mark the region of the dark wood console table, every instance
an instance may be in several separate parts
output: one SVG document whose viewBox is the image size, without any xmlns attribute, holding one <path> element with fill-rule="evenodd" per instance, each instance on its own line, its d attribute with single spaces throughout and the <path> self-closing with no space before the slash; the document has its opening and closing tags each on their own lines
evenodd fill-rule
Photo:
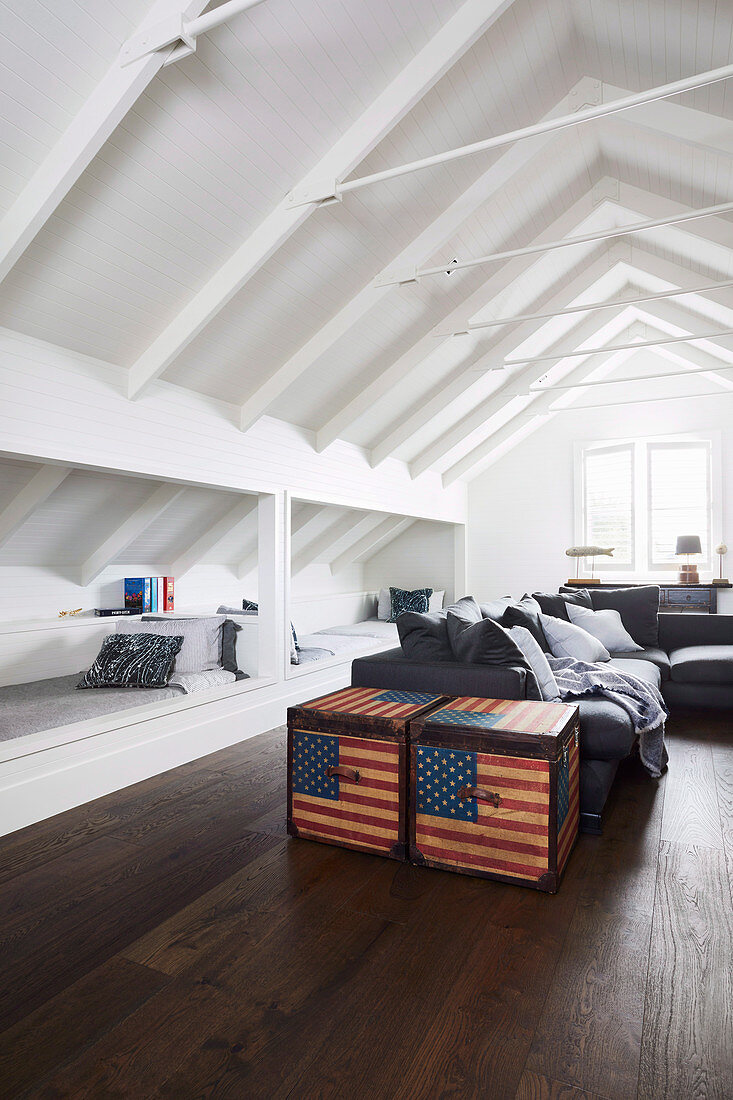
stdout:
<svg viewBox="0 0 733 1100">
<path fill-rule="evenodd" d="M 675 583 L 669 584 L 660 583 L 660 612 L 688 612 L 717 614 L 717 595 L 719 589 L 730 589 L 733 585 L 714 585 L 710 583 L 704 583 L 685 585 Z M 606 582 L 588 587 L 604 589 L 637 587 L 659 582 L 618 583 Z"/>
</svg>

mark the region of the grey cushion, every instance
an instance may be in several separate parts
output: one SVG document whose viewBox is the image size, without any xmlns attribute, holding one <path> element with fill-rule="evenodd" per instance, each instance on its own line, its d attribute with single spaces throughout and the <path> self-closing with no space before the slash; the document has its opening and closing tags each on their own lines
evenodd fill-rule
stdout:
<svg viewBox="0 0 733 1100">
<path fill-rule="evenodd" d="M 481 613 L 484 618 L 490 618 L 498 622 L 502 619 L 507 607 L 514 602 L 512 596 L 505 596 L 486 603 L 479 604 Z"/>
<path fill-rule="evenodd" d="M 601 697 L 576 700 L 579 709 L 580 717 L 580 748 L 581 758 L 604 760 L 620 760 L 628 755 L 635 741 L 635 735 L 631 719 L 624 709 L 614 702 Z"/>
<path fill-rule="evenodd" d="M 448 634 L 454 659 L 461 662 L 530 668 L 529 663 L 519 647 L 502 626 L 489 618 L 474 622 L 450 609 L 447 613 Z"/>
<path fill-rule="evenodd" d="M 674 613 L 665 612 L 659 616 L 659 644 L 667 653 L 693 645 L 733 645 L 733 615 L 713 614 L 702 614 L 686 612 Z"/>
<path fill-rule="evenodd" d="M 480 622 L 484 616 L 479 605 L 473 596 L 464 596 L 445 609 L 447 613 L 452 612 L 469 622 Z M 494 616 L 486 616 L 492 618 Z"/>
<path fill-rule="evenodd" d="M 238 668 L 236 654 L 236 636 L 242 627 L 232 619 L 228 617 L 222 625 L 221 634 L 220 664 L 223 670 L 236 674 L 237 681 L 250 677 Z M 184 621 L 193 617 L 184 615 L 148 613 L 142 616 L 143 621 L 170 621 L 172 617 L 177 621 Z M 234 613 L 241 616 L 242 613 L 234 609 Z M 221 608 L 217 614 L 222 613 Z"/>
<path fill-rule="evenodd" d="M 636 660 L 652 662 L 660 670 L 662 681 L 668 680 L 670 676 L 670 660 L 668 655 L 662 649 L 654 647 L 647 647 L 640 651 L 618 652 L 612 652 L 612 658 L 617 661 L 623 661 Z"/>
<path fill-rule="evenodd" d="M 546 593 L 538 592 L 532 593 L 532 598 L 538 603 L 543 614 L 562 619 L 570 622 L 566 607 L 567 602 L 593 609 L 590 597 L 586 589 L 563 589 L 558 593 Z"/>
<path fill-rule="evenodd" d="M 632 588 L 606 589 L 591 590 L 590 596 L 594 610 L 612 609 L 619 612 L 624 626 L 635 642 L 642 646 L 659 647 L 659 609 L 660 589 L 657 584 Z"/>
<path fill-rule="evenodd" d="M 400 648 L 356 659 L 352 663 L 352 686 L 419 691 L 456 696 L 508 699 L 542 699 L 534 674 L 524 668 L 463 664 L 456 662 L 428 662 L 411 660 L 405 657 Z"/>
<path fill-rule="evenodd" d="M 443 611 L 430 613 L 421 613 L 405 611 L 397 618 L 397 627 L 402 650 L 406 657 L 416 660 L 435 661 L 453 661 L 453 655 L 448 635 L 447 620 L 447 613 Z"/>
<path fill-rule="evenodd" d="M 676 682 L 687 683 L 733 684 L 733 645 L 709 645 L 707 646 L 691 646 L 674 650 L 670 653 L 671 679 Z"/>
<path fill-rule="evenodd" d="M 506 609 L 500 621 L 502 626 L 509 628 L 513 626 L 521 626 L 529 631 L 545 653 L 550 653 L 551 649 L 548 643 L 540 621 L 541 609 L 539 604 L 532 597 L 525 594 L 520 602 L 510 604 Z"/>
<path fill-rule="evenodd" d="M 619 658 L 615 656 L 604 667 L 612 667 L 636 677 L 658 688 L 661 686 L 661 670 L 657 665 L 649 661 L 641 659 L 638 653 L 635 658 Z"/>
</svg>

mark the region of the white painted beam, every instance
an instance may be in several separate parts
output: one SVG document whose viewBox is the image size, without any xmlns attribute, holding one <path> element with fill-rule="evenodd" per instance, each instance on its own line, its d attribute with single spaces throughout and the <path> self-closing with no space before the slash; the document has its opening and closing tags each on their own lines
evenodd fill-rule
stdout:
<svg viewBox="0 0 733 1100">
<path fill-rule="evenodd" d="M 41 506 L 62 483 L 71 472 L 71 468 L 44 464 L 30 479 L 0 513 L 0 548 L 4 545 L 37 508 Z"/>
<path fill-rule="evenodd" d="M 418 407 L 401 417 L 400 421 L 376 441 L 371 451 L 371 461 L 374 467 L 389 457 L 415 433 L 424 431 L 431 420 L 444 418 L 449 405 L 476 385 L 476 375 L 467 371 L 464 375 L 453 376 Z M 733 251 L 733 235 L 729 223 L 719 219 L 715 223 L 715 242 L 698 235 L 701 223 L 695 223 L 698 230 L 670 228 L 661 231 L 674 236 L 669 244 L 697 262 L 703 253 L 711 267 L 722 275 L 730 274 Z M 453 314 L 462 321 L 479 310 L 478 299 L 483 296 L 484 304 L 508 290 L 514 281 L 527 277 L 527 273 L 539 269 L 540 260 L 528 265 L 516 260 L 483 285 L 475 295 Z M 625 186 L 619 203 L 625 214 L 648 214 L 653 206 L 673 211 L 682 209 L 681 205 L 652 195 L 637 188 Z M 644 264 L 652 271 L 665 262 L 646 252 L 643 246 L 635 245 L 634 255 L 644 255 Z M 485 361 L 490 364 L 493 352 L 506 354 L 507 344 L 503 343 L 497 348 L 488 348 Z M 543 232 L 541 239 L 564 225 L 564 216 Z M 529 299 L 536 302 L 547 289 L 538 284 L 537 295 Z M 401 360 L 405 372 L 409 366 L 409 352 Z M 555 296 L 546 303 L 550 306 L 563 300 Z M 372 401 L 379 396 L 373 393 Z M 520 334 L 526 331 L 522 326 Z"/>
<path fill-rule="evenodd" d="M 121 553 L 130 546 L 137 537 L 160 517 L 163 513 L 185 490 L 179 486 L 164 484 L 158 486 L 138 508 L 120 524 L 86 560 L 81 567 L 80 582 L 83 587 L 88 585 Z"/>
<path fill-rule="evenodd" d="M 345 177 L 358 165 L 511 4 L 513 0 L 467 0 L 458 11 L 410 61 L 297 186 L 297 191 L 317 193 L 322 179 Z M 129 371 L 128 395 L 136 398 L 152 380 L 158 377 L 310 215 L 317 207 L 316 200 L 304 206 L 293 207 L 284 198 L 144 352 Z"/>
<path fill-rule="evenodd" d="M 335 575 L 350 565 L 370 557 L 410 527 L 416 520 L 412 517 L 397 517 L 393 516 L 383 520 L 369 533 L 365 535 L 355 544 L 341 554 L 330 563 L 331 573 Z"/>
<path fill-rule="evenodd" d="M 117 58 L 0 222 L 0 281 L 2 281 L 125 115 L 163 65 L 169 50 L 142 58 L 124 67 Z M 206 6 L 208 0 L 157 0 L 138 29 L 139 34 L 170 16 L 179 14 L 196 15 Z"/>
<path fill-rule="evenodd" d="M 528 145 L 521 145 L 507 152 L 384 267 L 376 282 L 389 277 L 389 273 L 427 259 L 453 236 L 467 220 L 516 174 L 555 140 L 553 134 Z M 295 380 L 300 377 L 363 317 L 393 289 L 388 285 L 377 285 L 371 279 L 357 294 L 284 364 L 259 386 L 242 405 L 241 426 L 245 432 Z M 351 416 L 350 403 L 341 413 L 332 418 L 317 432 L 316 449 L 321 451 L 341 435 L 342 421 L 349 426 Z M 548 119 L 567 111 L 569 99 L 566 95 L 544 118 Z"/>
<path fill-rule="evenodd" d="M 690 107 L 671 100 L 666 99 L 636 107 L 630 114 L 618 114 L 607 120 L 602 125 L 618 125 L 626 129 L 632 127 L 656 134 L 667 136 L 676 141 L 733 157 L 733 120 Z M 604 101 L 617 99 L 632 94 L 626 89 L 603 83 L 602 94 Z"/>
<path fill-rule="evenodd" d="M 176 578 L 180 578 L 196 565 L 203 561 L 236 529 L 252 518 L 258 507 L 258 496 L 245 496 L 238 504 L 228 510 L 227 514 L 187 547 L 171 564 L 171 573 Z"/>
</svg>

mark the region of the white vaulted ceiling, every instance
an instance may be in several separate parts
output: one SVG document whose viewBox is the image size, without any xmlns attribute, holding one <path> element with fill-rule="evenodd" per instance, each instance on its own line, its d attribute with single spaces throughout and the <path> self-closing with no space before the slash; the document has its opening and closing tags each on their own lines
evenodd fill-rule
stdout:
<svg viewBox="0 0 733 1100">
<path fill-rule="evenodd" d="M 556 397 L 567 403 L 701 392 L 716 387 L 729 398 L 733 372 L 527 397 L 530 382 L 543 375 L 578 382 L 599 369 L 623 376 L 706 367 L 712 372 L 733 361 L 733 338 L 626 353 L 605 366 L 601 355 L 501 369 L 504 360 L 733 328 L 733 288 L 561 318 L 508 324 L 472 337 L 441 337 L 477 318 L 513 316 L 733 279 L 733 221 L 722 215 L 599 242 L 496 262 L 402 286 L 376 287 L 374 277 L 397 266 L 426 267 L 733 202 L 733 79 L 348 193 L 339 204 L 288 211 L 285 197 L 308 174 L 341 158 L 358 177 L 572 111 L 600 94 L 604 102 L 733 62 L 733 5 L 708 0 L 384 0 L 268 0 L 199 37 L 195 54 L 152 72 L 104 141 L 63 181 L 13 253 L 11 223 L 33 205 L 35 183 L 67 127 L 93 102 L 97 84 L 118 65 L 117 52 L 154 8 L 147 0 L 1 0 L 3 106 L 0 247 L 0 325 L 128 371 L 132 401 L 157 379 L 243 408 L 243 429 L 265 414 L 304 428 L 319 451 L 340 437 L 366 449 L 373 465 L 393 456 L 408 463 L 413 476 L 436 469 L 447 482 L 474 477 L 510 439 L 544 423 Z M 202 530 L 217 517 L 201 503 Z M 140 555 L 174 552 L 140 543 Z"/>
</svg>

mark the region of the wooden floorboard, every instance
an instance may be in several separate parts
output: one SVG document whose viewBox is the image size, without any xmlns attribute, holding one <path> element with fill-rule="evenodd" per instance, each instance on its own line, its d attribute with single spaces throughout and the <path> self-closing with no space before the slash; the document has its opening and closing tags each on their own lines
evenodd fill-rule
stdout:
<svg viewBox="0 0 733 1100">
<path fill-rule="evenodd" d="M 273 731 L 0 840 L 0 1097 L 114 1097 L 354 1098 L 487 1097 L 511 1100 L 608 1100 L 731 1096 L 731 860 L 733 856 L 733 751 L 727 715 L 684 715 L 670 724 L 670 772 L 658 782 L 650 779 L 636 760 L 623 763 L 609 804 L 604 836 L 580 838 L 556 897 L 285 837 L 284 731 Z"/>
</svg>

